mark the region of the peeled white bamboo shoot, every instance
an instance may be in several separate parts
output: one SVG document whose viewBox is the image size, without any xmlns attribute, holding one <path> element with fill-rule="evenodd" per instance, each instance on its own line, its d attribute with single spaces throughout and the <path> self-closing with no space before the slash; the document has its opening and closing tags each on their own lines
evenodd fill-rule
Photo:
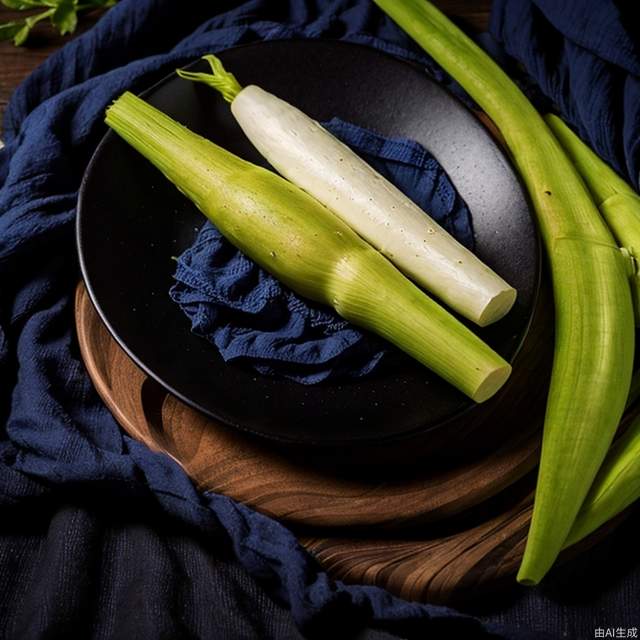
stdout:
<svg viewBox="0 0 640 640">
<path fill-rule="evenodd" d="M 321 202 L 418 284 L 437 296 L 451 308 L 481 326 L 485 326 L 503 317 L 513 305 L 518 292 L 454 238 L 404 194 L 316 121 L 283 100 L 255 85 L 242 88 L 214 56 L 206 56 L 215 74 L 178 71 L 182 78 L 204 82 L 220 91 L 231 104 L 231 110 L 236 120 L 254 146 L 280 174 Z"/>
<path fill-rule="evenodd" d="M 500 389 L 510 375 L 511 366 L 461 322 L 423 292 L 377 251 L 319 202 L 277 174 L 247 162 L 187 129 L 144 101 L 126 92 L 107 110 L 106 123 L 154 165 L 212 221 L 223 235 L 240 250 L 298 294 L 320 303 L 332 306 L 343 318 L 386 339 L 429 368 L 477 402 L 485 401 Z"/>
</svg>

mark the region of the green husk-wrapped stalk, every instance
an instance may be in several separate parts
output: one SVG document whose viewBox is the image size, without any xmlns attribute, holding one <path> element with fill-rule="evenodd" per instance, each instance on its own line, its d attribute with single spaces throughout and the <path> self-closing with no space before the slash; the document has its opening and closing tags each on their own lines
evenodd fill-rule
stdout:
<svg viewBox="0 0 640 640">
<path fill-rule="evenodd" d="M 427 0 L 374 0 L 459 83 L 497 125 L 530 195 L 546 249 L 553 283 L 555 310 L 555 353 L 545 419 L 541 457 L 532 519 L 518 581 L 530 585 L 540 581 L 555 561 L 609 447 L 622 414 L 630 384 L 634 347 L 634 316 L 627 276 L 628 262 L 616 244 L 577 171 L 538 112 L 497 64 Z"/>
<path fill-rule="evenodd" d="M 299 294 L 332 307 L 344 318 L 387 339 L 479 403 L 490 397 L 503 385 L 510 373 L 510 365 L 464 325 L 415 286 L 386 259 L 325 207 L 300 189 L 274 173 L 245 161 L 213 143 L 195 134 L 134 95 L 125 92 L 107 111 L 106 123 L 161 171 L 213 222 L 223 235 L 248 256 Z"/>
<path fill-rule="evenodd" d="M 640 417 L 636 417 L 621 437 L 614 442 L 591 487 L 563 547 L 568 547 L 576 543 L 617 515 L 640 498 Z"/>
<path fill-rule="evenodd" d="M 640 195 L 595 153 L 557 116 L 548 113 L 545 120 L 580 173 L 591 193 L 595 203 L 618 243 L 629 255 L 629 275 L 636 316 L 636 324 L 640 324 L 640 275 L 637 262 L 640 257 Z"/>
</svg>

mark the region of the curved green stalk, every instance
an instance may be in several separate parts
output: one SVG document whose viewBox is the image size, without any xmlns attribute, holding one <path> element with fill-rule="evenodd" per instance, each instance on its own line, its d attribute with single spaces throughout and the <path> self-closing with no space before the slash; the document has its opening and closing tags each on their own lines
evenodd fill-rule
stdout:
<svg viewBox="0 0 640 640">
<path fill-rule="evenodd" d="M 567 548 L 578 542 L 624 510 L 631 504 L 640 499 L 640 415 L 638 415 L 619 439 L 611 447 L 584 501 L 563 547 Z M 637 401 L 640 396 L 640 368 L 633 375 L 626 406 L 627 409 Z"/>
<path fill-rule="evenodd" d="M 125 93 L 107 110 L 106 123 L 160 170 L 209 218 L 229 241 L 300 295 L 331 306 L 346 319 L 387 339 L 478 402 L 485 400 L 498 390 L 509 376 L 511 367 L 476 335 L 407 279 L 386 259 L 318 201 L 276 174 L 246 161 L 190 131 L 150 105 L 129 93 Z"/>
<path fill-rule="evenodd" d="M 640 257 L 640 195 L 606 163 L 596 154 L 559 118 L 551 113 L 544 117 L 548 125 L 580 173 L 591 193 L 596 204 L 618 243 L 630 255 L 629 276 L 636 315 L 636 324 L 640 324 L 640 275 L 638 264 Z"/>
<path fill-rule="evenodd" d="M 634 502 L 640 499 L 640 416 L 638 416 L 619 439 L 615 441 L 608 453 L 592 485 L 564 544 L 565 548 L 575 544 L 621 512 Z"/>
<path fill-rule="evenodd" d="M 629 387 L 634 349 L 633 308 L 627 280 L 625 261 L 577 172 L 537 111 L 497 64 L 427 0 L 374 0 L 450 74 L 454 77 L 497 125 L 528 190 L 547 251 L 553 283 L 556 318 L 555 354 L 545 419 L 541 458 L 532 521 L 518 580 L 526 585 L 539 582 L 555 561 L 583 501 L 609 447 L 623 411 Z"/>
</svg>

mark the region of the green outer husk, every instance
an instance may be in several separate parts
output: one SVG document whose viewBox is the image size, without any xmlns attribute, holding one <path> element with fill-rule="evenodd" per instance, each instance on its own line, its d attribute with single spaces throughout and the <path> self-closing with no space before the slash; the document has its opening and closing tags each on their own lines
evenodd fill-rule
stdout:
<svg viewBox="0 0 640 640">
<path fill-rule="evenodd" d="M 617 515 L 634 502 L 640 499 L 640 416 L 638 416 L 610 449 L 594 481 L 564 544 L 565 548 L 573 545 L 597 529 L 606 522 Z"/>
<path fill-rule="evenodd" d="M 518 580 L 526 585 L 538 583 L 553 564 L 611 442 L 621 416 L 630 383 L 634 346 L 633 308 L 626 278 L 626 263 L 577 172 L 537 111 L 497 64 L 427 0 L 374 0 L 469 93 L 498 127 L 527 188 L 535 210 L 550 263 L 556 313 L 555 353 L 544 427 L 541 459 L 532 520 Z"/>
<path fill-rule="evenodd" d="M 563 547 L 566 548 L 575 544 L 621 512 L 635 501 L 640 500 L 640 415 L 637 415 L 621 437 L 611 446 L 585 499 Z M 627 410 L 640 398 L 640 370 L 636 370 L 633 376 L 626 404 Z"/>
<path fill-rule="evenodd" d="M 640 196 L 558 117 L 548 113 L 544 119 L 580 173 L 591 193 L 595 202 L 617 241 L 633 257 L 630 273 L 631 287 L 638 324 L 640 309 L 640 280 L 637 267 L 637 260 L 640 255 Z M 621 512 L 640 497 L 640 415 L 631 424 L 620 438 L 613 443 L 601 466 L 564 544 L 565 548 L 575 544 Z M 640 376 L 637 372 L 632 381 L 627 406 L 637 399 L 640 389 Z"/>
<path fill-rule="evenodd" d="M 299 294 L 335 308 L 344 318 L 387 339 L 474 399 L 481 401 L 500 387 L 510 373 L 510 366 L 476 335 L 407 279 L 385 258 L 315 199 L 274 173 L 245 161 L 187 129 L 139 98 L 127 92 L 107 110 L 106 123 L 165 174 L 216 226 L 234 245 Z"/>
<path fill-rule="evenodd" d="M 637 260 L 640 255 L 640 198 L 633 188 L 610 167 L 558 117 L 548 113 L 544 119 L 580 173 L 591 193 L 595 202 L 617 241 L 632 257 L 630 278 L 636 313 L 636 324 L 638 324 L 640 309 L 640 280 L 637 267 Z M 565 549 L 578 542 L 621 512 L 640 497 L 640 416 L 638 416 L 609 450 L 583 503 L 564 545 Z M 636 372 L 632 380 L 627 406 L 636 401 L 640 392 L 640 373 Z"/>
<path fill-rule="evenodd" d="M 636 324 L 640 324 L 640 276 L 637 263 L 640 258 L 640 195 L 571 130 L 560 118 L 552 114 L 547 114 L 544 119 L 569 157 L 577 168 L 589 189 L 596 204 L 619 245 L 630 254 L 629 277 L 636 315 Z"/>
<path fill-rule="evenodd" d="M 553 114 L 546 114 L 544 119 L 584 179 L 595 200 L 596 205 L 599 206 L 610 197 L 619 194 L 637 195 L 633 188 L 606 163 L 563 122 L 561 118 Z"/>
</svg>

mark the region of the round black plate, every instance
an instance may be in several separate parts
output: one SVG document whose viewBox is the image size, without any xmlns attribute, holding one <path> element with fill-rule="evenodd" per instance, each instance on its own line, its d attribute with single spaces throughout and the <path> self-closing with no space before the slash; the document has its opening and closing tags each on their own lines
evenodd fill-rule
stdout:
<svg viewBox="0 0 640 640">
<path fill-rule="evenodd" d="M 77 233 L 82 272 L 94 305 L 114 337 L 140 366 L 181 399 L 229 425 L 276 439 L 302 443 L 335 444 L 381 440 L 432 427 L 475 405 L 466 397 L 410 358 L 400 358 L 400 364 L 359 380 L 310 386 L 259 375 L 244 365 L 225 363 L 212 345 L 191 333 L 189 322 L 168 294 L 175 265 L 172 259 L 190 245 L 205 219 L 156 169 L 112 132 L 107 133 L 93 156 L 80 192 Z M 320 121 L 336 116 L 390 136 L 404 136 L 418 141 L 432 152 L 448 172 L 472 212 L 477 254 L 519 291 L 517 303 L 505 319 L 478 333 L 497 351 L 511 361 L 522 343 L 533 311 L 539 276 L 539 254 L 536 234 L 523 191 L 506 158 L 485 130 L 462 104 L 426 76 L 423 69 L 367 47 L 332 41 L 274 41 L 232 48 L 219 55 L 241 84 L 255 83 L 285 99 Z M 179 79 L 173 74 L 144 94 L 148 101 L 198 133 L 253 162 L 266 166 L 233 119 L 228 104 L 209 88 Z"/>
</svg>

